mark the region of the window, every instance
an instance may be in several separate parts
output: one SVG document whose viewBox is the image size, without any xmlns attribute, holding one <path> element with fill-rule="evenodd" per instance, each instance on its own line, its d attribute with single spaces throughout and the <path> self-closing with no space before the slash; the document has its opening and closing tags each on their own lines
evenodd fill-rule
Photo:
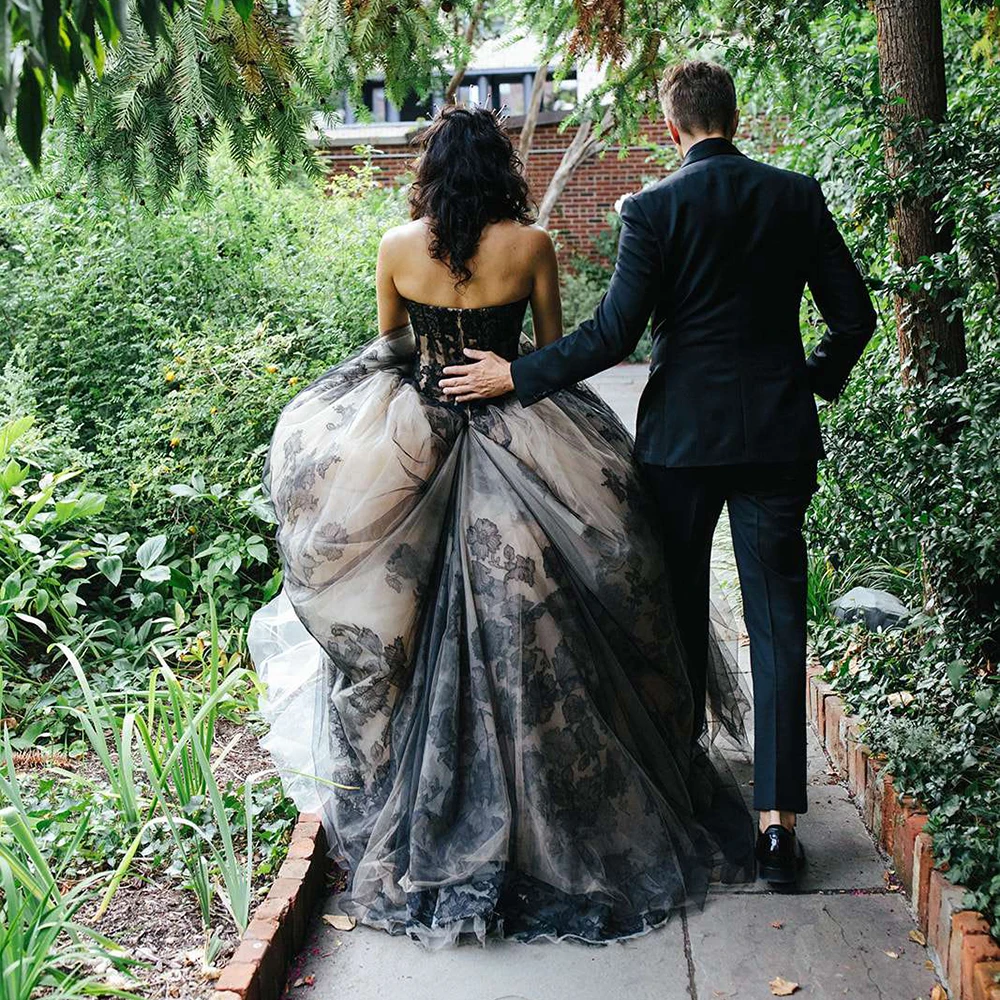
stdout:
<svg viewBox="0 0 1000 1000">
<path fill-rule="evenodd" d="M 504 82 L 499 84 L 499 101 L 501 108 L 505 107 L 510 115 L 518 115 L 526 113 L 526 96 L 523 82 Z"/>
<path fill-rule="evenodd" d="M 375 86 L 372 90 L 371 105 L 372 117 L 375 122 L 386 122 L 387 112 L 386 104 L 385 91 L 383 86 Z"/>
</svg>

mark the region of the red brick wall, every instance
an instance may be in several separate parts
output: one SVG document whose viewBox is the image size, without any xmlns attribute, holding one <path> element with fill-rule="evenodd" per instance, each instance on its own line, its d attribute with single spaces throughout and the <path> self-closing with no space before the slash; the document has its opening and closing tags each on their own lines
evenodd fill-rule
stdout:
<svg viewBox="0 0 1000 1000">
<path fill-rule="evenodd" d="M 668 170 L 651 159 L 651 144 L 668 145 L 665 123 L 647 122 L 639 141 L 625 149 L 615 146 L 581 164 L 569 182 L 553 213 L 550 226 L 560 245 L 560 255 L 565 261 L 579 254 L 593 255 L 594 238 L 608 227 L 608 216 L 620 196 L 639 190 L 648 181 L 664 175 Z M 560 133 L 558 123 L 544 123 L 537 126 L 528 163 L 528 178 L 534 198 L 540 200 L 573 134 L 572 127 Z M 414 151 L 405 145 L 384 145 L 373 154 L 373 163 L 380 171 L 378 179 L 387 186 L 409 180 Z M 364 162 L 349 148 L 331 148 L 323 153 L 331 176 L 349 172 Z M 678 162 L 675 152 L 667 152 L 667 164 Z M 519 129 L 513 128 L 512 137 L 516 143 Z"/>
<path fill-rule="evenodd" d="M 627 147 L 611 146 L 601 155 L 590 158 L 578 167 L 556 205 L 550 224 L 560 244 L 562 257 L 593 253 L 594 238 L 608 228 L 608 216 L 621 196 L 640 190 L 647 182 L 665 175 L 678 161 L 676 153 L 671 150 L 663 121 L 646 123 L 639 141 Z M 528 162 L 528 177 L 534 197 L 540 200 L 573 134 L 571 128 L 560 134 L 557 125 L 548 125 L 537 129 Z M 653 145 L 660 147 L 657 157 L 653 158 Z M 663 166 L 664 154 L 666 162 L 670 167 Z"/>
</svg>

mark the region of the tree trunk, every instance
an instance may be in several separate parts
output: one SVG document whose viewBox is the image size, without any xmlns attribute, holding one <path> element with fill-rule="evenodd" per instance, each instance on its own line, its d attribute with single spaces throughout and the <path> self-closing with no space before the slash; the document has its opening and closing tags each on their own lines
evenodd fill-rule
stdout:
<svg viewBox="0 0 1000 1000">
<path fill-rule="evenodd" d="M 456 103 L 456 95 L 464 78 L 468 65 L 468 58 L 464 63 L 456 68 L 444 93 L 444 104 L 452 104 Z M 485 0 L 479 0 L 471 13 L 464 37 L 466 48 L 471 47 L 485 7 Z"/>
<path fill-rule="evenodd" d="M 905 134 L 912 121 L 942 122 L 947 108 L 940 0 L 874 0 L 880 75 L 883 92 L 891 103 L 886 106 L 889 123 L 885 137 L 885 160 L 888 174 L 894 181 L 905 178 L 914 149 L 918 149 L 926 133 L 922 128 L 911 135 Z M 922 291 L 895 295 L 895 310 L 903 381 L 905 385 L 926 383 L 935 374 L 958 375 L 967 367 L 964 327 L 960 311 L 949 309 L 956 295 L 945 288 L 930 292 Z M 897 202 L 891 224 L 898 262 L 905 271 L 915 267 L 921 258 L 953 250 L 952 231 L 937 218 L 934 196 L 904 197 Z"/>
<path fill-rule="evenodd" d="M 611 121 L 611 112 L 610 107 L 605 113 L 596 135 L 593 134 L 593 124 L 591 119 L 582 120 L 570 145 L 565 151 L 561 161 L 550 181 L 539 207 L 537 223 L 541 228 L 547 228 L 553 211 L 559 199 L 576 170 L 585 160 L 599 152 L 605 146 L 604 135 Z"/>
<path fill-rule="evenodd" d="M 926 137 L 927 128 L 912 129 L 913 122 L 938 123 L 944 119 L 947 105 L 940 0 L 874 0 L 880 76 L 883 93 L 890 102 L 886 108 L 888 123 L 884 139 L 886 170 L 893 181 L 904 180 Z M 949 309 L 956 295 L 948 289 L 918 290 L 895 294 L 895 309 L 903 385 L 923 385 L 935 377 L 962 374 L 967 364 L 964 326 L 960 311 Z M 920 258 L 953 251 L 951 226 L 943 225 L 935 209 L 934 194 L 918 197 L 904 196 L 896 203 L 891 225 L 899 265 L 907 272 L 916 266 Z M 929 554 L 925 539 L 921 539 L 925 607 L 929 610 L 938 606 L 940 594 L 962 583 L 942 579 L 943 569 Z M 978 585 L 972 581 L 961 600 L 974 604 Z"/>
<path fill-rule="evenodd" d="M 519 140 L 519 156 L 522 164 L 526 167 L 537 122 L 540 112 L 548 75 L 548 62 L 538 68 L 534 77 L 530 99 L 526 96 L 526 109 Z"/>
</svg>

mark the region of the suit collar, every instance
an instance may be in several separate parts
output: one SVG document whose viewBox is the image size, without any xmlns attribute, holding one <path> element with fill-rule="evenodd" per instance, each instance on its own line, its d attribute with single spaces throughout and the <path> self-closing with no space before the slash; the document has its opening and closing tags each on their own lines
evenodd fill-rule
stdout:
<svg viewBox="0 0 1000 1000">
<path fill-rule="evenodd" d="M 690 147 L 681 164 L 682 167 L 717 155 L 731 155 L 740 156 L 744 155 L 728 140 L 721 137 L 711 137 L 699 141 Z"/>
</svg>

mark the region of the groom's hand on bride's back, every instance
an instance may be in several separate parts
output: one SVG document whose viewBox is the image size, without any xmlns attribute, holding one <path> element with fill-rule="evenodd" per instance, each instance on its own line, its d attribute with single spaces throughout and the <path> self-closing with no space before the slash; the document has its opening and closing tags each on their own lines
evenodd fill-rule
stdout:
<svg viewBox="0 0 1000 1000">
<path fill-rule="evenodd" d="M 452 401 L 463 403 L 498 397 L 512 391 L 513 387 L 510 362 L 493 352 L 465 348 L 463 352 L 467 358 L 474 359 L 474 363 L 448 366 L 443 369 L 444 378 L 439 381 L 439 386 Z"/>
</svg>

